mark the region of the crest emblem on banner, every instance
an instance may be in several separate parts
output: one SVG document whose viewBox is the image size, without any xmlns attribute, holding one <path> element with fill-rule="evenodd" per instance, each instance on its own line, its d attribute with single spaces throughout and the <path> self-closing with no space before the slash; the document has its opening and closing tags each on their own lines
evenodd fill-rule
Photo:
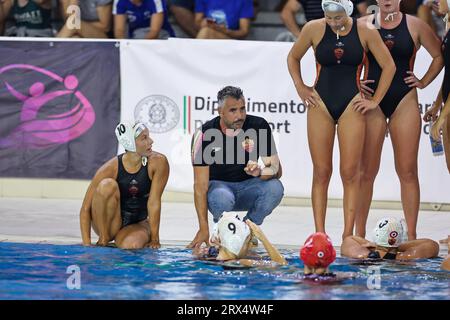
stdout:
<svg viewBox="0 0 450 320">
<path fill-rule="evenodd" d="M 175 128 L 179 124 L 180 112 L 176 103 L 168 97 L 161 95 L 150 95 L 141 100 L 136 106 L 134 112 L 134 117 L 136 122 L 141 122 L 146 124 L 150 132 L 155 133 L 165 133 Z"/>
</svg>

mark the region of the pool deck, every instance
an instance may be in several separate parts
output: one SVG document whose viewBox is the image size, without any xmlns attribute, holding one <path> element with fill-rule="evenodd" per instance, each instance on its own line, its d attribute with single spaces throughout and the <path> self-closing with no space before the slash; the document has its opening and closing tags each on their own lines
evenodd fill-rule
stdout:
<svg viewBox="0 0 450 320">
<path fill-rule="evenodd" d="M 79 227 L 79 211 L 82 200 L 15 198 L 0 198 L 0 241 L 64 244 L 77 244 L 81 243 Z M 262 228 L 272 243 L 278 246 L 298 248 L 314 230 L 314 224 L 312 208 L 304 207 L 280 206 L 264 221 Z M 196 233 L 198 224 L 195 209 L 193 203 L 182 203 L 164 202 L 162 206 L 160 237 L 162 245 L 185 245 L 192 240 Z M 420 211 L 418 225 L 418 238 L 428 238 L 438 241 L 447 237 L 450 233 L 450 212 L 442 211 Z M 341 233 L 343 229 L 343 213 L 341 208 L 329 208 L 327 212 L 327 232 L 336 246 L 340 245 Z M 369 215 L 368 226 L 368 234 L 378 219 L 385 217 L 402 217 L 403 213 L 399 210 L 372 209 Z M 447 247 L 441 244 L 441 255 L 446 253 Z M 92 240 L 94 244 L 97 238 L 94 233 Z M 210 227 L 212 227 L 212 218 L 209 214 Z"/>
</svg>

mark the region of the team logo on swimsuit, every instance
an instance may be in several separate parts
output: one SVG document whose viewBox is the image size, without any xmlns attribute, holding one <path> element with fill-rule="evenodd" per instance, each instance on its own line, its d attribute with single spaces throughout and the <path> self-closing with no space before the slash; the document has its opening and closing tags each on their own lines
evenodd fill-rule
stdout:
<svg viewBox="0 0 450 320">
<path fill-rule="evenodd" d="M 391 51 L 395 44 L 395 40 L 394 42 L 395 37 L 393 35 L 389 34 L 387 34 L 385 38 L 384 42 L 388 49 Z"/>
<path fill-rule="evenodd" d="M 129 194 L 133 197 L 133 198 L 137 196 L 138 192 L 139 192 L 138 183 L 134 178 L 130 183 L 130 185 L 128 189 Z"/>
<path fill-rule="evenodd" d="M 176 127 L 179 122 L 180 114 L 179 109 L 176 103 L 168 97 L 160 95 L 150 95 L 141 100 L 136 106 L 134 112 L 135 121 L 145 123 L 151 133 L 162 133 L 167 132 Z"/>
<path fill-rule="evenodd" d="M 242 146 L 243 148 L 246 152 L 251 153 L 253 151 L 254 147 L 254 141 L 248 137 L 247 136 L 243 142 L 242 140 Z"/>
<path fill-rule="evenodd" d="M 338 42 L 336 45 L 337 48 L 334 49 L 334 54 L 337 60 L 337 63 L 341 63 L 341 60 L 344 53 L 344 48 L 343 50 L 344 44 L 342 42 Z"/>
</svg>

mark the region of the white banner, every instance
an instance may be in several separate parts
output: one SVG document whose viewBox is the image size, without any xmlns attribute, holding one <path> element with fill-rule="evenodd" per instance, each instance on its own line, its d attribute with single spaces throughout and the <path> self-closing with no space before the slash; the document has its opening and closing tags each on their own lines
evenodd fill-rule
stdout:
<svg viewBox="0 0 450 320">
<path fill-rule="evenodd" d="M 246 41 L 170 39 L 166 41 L 121 41 L 122 120 L 140 119 L 149 125 L 154 141 L 154 149 L 168 156 L 171 168 L 168 190 L 192 192 L 193 184 L 193 173 L 190 157 L 190 145 L 192 133 L 204 122 L 217 116 L 216 93 L 227 84 L 243 88 L 248 113 L 264 117 L 277 132 L 275 137 L 283 169 L 283 181 L 286 196 L 310 197 L 312 178 L 312 164 L 308 147 L 306 125 L 306 111 L 296 92 L 287 69 L 286 59 L 292 43 Z M 428 125 L 424 124 L 422 132 L 419 155 L 419 174 L 422 202 L 450 203 L 450 176 L 447 171 L 444 156 L 436 157 L 432 155 L 428 132 Z M 381 167 L 374 189 L 374 200 L 400 201 L 400 187 L 394 166 L 392 146 L 389 137 L 384 144 Z M 343 191 L 339 173 L 339 150 L 336 142 L 333 159 L 334 170 L 329 189 L 329 198 L 342 198 Z M 419 91 L 419 100 L 422 112 L 431 106 L 442 81 L 442 72 L 437 79 L 424 90 Z M 312 85 L 316 75 L 314 56 L 311 49 L 302 61 L 302 74 L 306 83 Z M 419 78 L 424 74 L 431 60 L 427 52 L 421 48 L 417 55 L 415 71 Z"/>
</svg>

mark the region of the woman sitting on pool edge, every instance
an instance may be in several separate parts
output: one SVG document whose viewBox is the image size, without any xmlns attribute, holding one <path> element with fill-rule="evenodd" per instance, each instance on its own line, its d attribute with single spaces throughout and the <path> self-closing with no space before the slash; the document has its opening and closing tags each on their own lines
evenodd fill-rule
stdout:
<svg viewBox="0 0 450 320">
<path fill-rule="evenodd" d="M 374 236 L 375 242 L 371 242 L 363 238 L 356 236 L 350 236 L 345 238 L 341 247 L 341 255 L 351 258 L 362 259 L 377 259 L 400 260 L 424 259 L 437 257 L 439 252 L 439 244 L 431 239 L 421 239 L 409 241 L 405 241 L 407 234 L 406 225 L 394 218 L 383 218 L 377 222 L 374 232 Z"/>
<path fill-rule="evenodd" d="M 114 240 L 117 247 L 124 249 L 137 249 L 145 247 L 156 248 L 160 247 L 159 237 L 161 198 L 169 176 L 169 165 L 165 156 L 152 150 L 153 141 L 149 135 L 149 131 L 144 124 L 140 123 L 133 125 L 126 123 L 120 123 L 116 128 L 116 135 L 119 142 L 124 148 L 126 152 L 109 160 L 97 171 L 88 188 L 80 212 L 80 222 L 83 245 L 91 245 L 91 224 L 94 231 L 99 235 L 98 246 L 105 246 Z"/>
<path fill-rule="evenodd" d="M 269 241 L 262 231 L 258 226 L 248 219 L 244 222 L 237 217 L 226 215 L 221 218 L 217 224 L 212 237 L 210 241 L 213 246 L 206 248 L 194 247 L 194 253 L 199 259 L 204 260 L 229 261 L 235 261 L 239 264 L 245 266 L 262 266 L 274 262 L 281 265 L 286 265 L 287 261 Z M 249 251 L 252 246 L 252 235 L 261 241 L 267 252 L 271 260 L 263 260 L 258 256 L 249 256 Z"/>
</svg>

